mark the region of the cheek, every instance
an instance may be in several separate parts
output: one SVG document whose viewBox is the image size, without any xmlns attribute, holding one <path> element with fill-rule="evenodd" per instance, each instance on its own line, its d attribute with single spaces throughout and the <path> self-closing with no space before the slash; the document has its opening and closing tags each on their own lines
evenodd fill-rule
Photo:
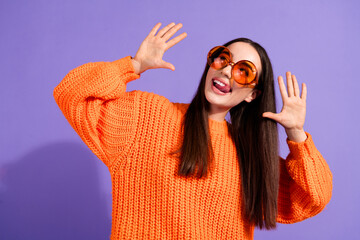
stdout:
<svg viewBox="0 0 360 240">
<path fill-rule="evenodd" d="M 205 86 L 206 88 L 210 87 L 212 83 L 212 79 L 214 75 L 214 70 L 210 68 L 209 69 L 206 76 L 206 81 Z"/>
<path fill-rule="evenodd" d="M 236 105 L 241 102 L 250 95 L 251 95 L 252 91 L 252 89 L 246 88 L 238 88 L 233 90 L 233 98 L 232 98 L 234 102 L 234 103 L 238 103 Z"/>
<path fill-rule="evenodd" d="M 214 74 L 214 70 L 211 68 L 209 68 L 209 69 L 206 76 L 206 80 L 210 80 L 209 79 L 211 80 Z"/>
</svg>

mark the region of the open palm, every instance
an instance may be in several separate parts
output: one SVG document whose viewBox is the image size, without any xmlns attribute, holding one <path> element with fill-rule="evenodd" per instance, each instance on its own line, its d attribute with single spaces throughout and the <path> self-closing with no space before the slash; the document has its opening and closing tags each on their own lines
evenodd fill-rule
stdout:
<svg viewBox="0 0 360 240">
<path fill-rule="evenodd" d="M 170 48 L 185 38 L 188 34 L 183 33 L 176 37 L 170 40 L 169 39 L 182 27 L 181 23 L 175 25 L 175 23 L 171 23 L 164 27 L 157 33 L 162 23 L 157 23 L 154 27 L 149 34 L 144 40 L 140 46 L 134 58 L 134 59 L 139 65 L 139 74 L 149 69 L 160 68 L 165 68 L 175 70 L 175 68 L 172 64 L 167 62 L 162 59 L 165 52 Z"/>
<path fill-rule="evenodd" d="M 303 131 L 303 127 L 305 122 L 306 110 L 306 101 L 307 89 L 304 83 L 302 85 L 302 91 L 301 96 L 298 83 L 295 76 L 290 74 L 292 73 L 288 72 L 286 73 L 287 83 L 287 91 L 282 77 L 283 76 L 278 76 L 278 81 L 281 95 L 283 103 L 282 109 L 280 113 L 275 113 L 267 112 L 263 113 L 263 117 L 267 117 L 276 121 L 284 127 L 286 131 Z"/>
</svg>

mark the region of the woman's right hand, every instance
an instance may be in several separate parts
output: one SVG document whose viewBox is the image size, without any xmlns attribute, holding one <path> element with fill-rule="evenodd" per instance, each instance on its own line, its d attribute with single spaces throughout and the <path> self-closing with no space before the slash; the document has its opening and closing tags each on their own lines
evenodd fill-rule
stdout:
<svg viewBox="0 0 360 240">
<path fill-rule="evenodd" d="M 170 63 L 167 62 L 162 59 L 165 52 L 170 48 L 178 43 L 188 35 L 185 32 L 174 38 L 169 41 L 168 40 L 182 27 L 181 23 L 175 25 L 175 23 L 171 23 L 163 28 L 156 34 L 162 23 L 157 23 L 154 27 L 149 34 L 144 40 L 140 46 L 134 58 L 131 59 L 136 74 L 140 74 L 149 69 L 160 68 L 165 68 L 170 69 L 174 71 L 175 67 Z"/>
</svg>

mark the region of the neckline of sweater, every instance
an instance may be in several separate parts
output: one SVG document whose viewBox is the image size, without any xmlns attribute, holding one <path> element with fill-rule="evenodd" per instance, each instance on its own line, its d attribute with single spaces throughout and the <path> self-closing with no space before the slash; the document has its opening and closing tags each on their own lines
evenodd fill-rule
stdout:
<svg viewBox="0 0 360 240">
<path fill-rule="evenodd" d="M 220 121 L 214 120 L 210 118 L 208 118 L 209 124 L 209 128 L 211 132 L 226 133 L 228 133 L 228 122 L 226 120 Z"/>
</svg>

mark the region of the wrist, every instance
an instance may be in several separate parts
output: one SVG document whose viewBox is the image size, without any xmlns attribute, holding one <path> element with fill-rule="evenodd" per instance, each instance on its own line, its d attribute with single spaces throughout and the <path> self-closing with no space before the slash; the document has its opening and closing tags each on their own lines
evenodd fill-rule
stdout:
<svg viewBox="0 0 360 240">
<path fill-rule="evenodd" d="M 141 73 L 140 70 L 140 63 L 136 60 L 133 58 L 131 58 L 132 66 L 133 64 L 134 72 L 135 74 L 139 74 Z"/>
<path fill-rule="evenodd" d="M 296 142 L 304 142 L 307 138 L 307 136 L 304 130 L 302 129 L 285 129 L 285 131 L 289 140 Z"/>
</svg>

